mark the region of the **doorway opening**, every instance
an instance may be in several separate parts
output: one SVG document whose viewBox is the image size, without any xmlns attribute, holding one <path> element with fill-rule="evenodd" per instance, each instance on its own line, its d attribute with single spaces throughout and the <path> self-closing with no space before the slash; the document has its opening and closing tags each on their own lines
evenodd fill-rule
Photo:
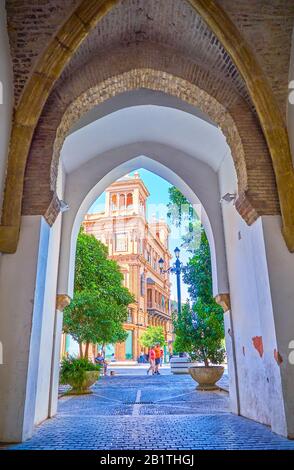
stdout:
<svg viewBox="0 0 294 470">
<path fill-rule="evenodd" d="M 131 367 L 141 373 L 144 368 L 140 366 L 149 364 L 149 350 L 152 345 L 145 341 L 146 332 L 155 328 L 162 331 L 162 351 L 161 364 L 170 364 L 170 360 L 180 356 L 179 362 L 186 358 L 181 368 L 172 367 L 172 373 L 187 373 L 195 354 L 198 359 L 198 366 L 203 357 L 196 354 L 197 345 L 190 350 L 175 351 L 175 325 L 181 311 L 189 312 L 197 330 L 196 314 L 192 307 L 199 296 L 196 292 L 193 283 L 193 257 L 200 253 L 201 235 L 204 231 L 201 222 L 201 204 L 192 205 L 178 189 L 168 181 L 157 174 L 144 168 L 134 169 L 110 184 L 91 205 L 84 217 L 82 224 L 83 233 L 93 237 L 106 248 L 108 258 L 117 264 L 121 273 L 123 286 L 134 296 L 128 308 L 123 324 L 126 335 L 123 341 L 112 343 L 99 341 L 87 348 L 88 358 L 94 362 L 98 351 L 102 353 L 110 371 L 120 372 Z M 65 311 L 65 334 L 62 339 L 61 355 L 77 355 L 81 349 L 69 334 L 73 323 L 69 317 L 75 310 L 68 307 L 69 312 Z M 213 299 L 211 262 L 210 251 L 208 247 L 208 262 L 210 275 L 207 279 L 210 298 L 215 310 L 220 309 Z M 174 267 L 181 250 L 181 270 L 177 284 Z M 223 323 L 220 319 L 220 328 L 223 334 L 222 343 L 218 348 L 224 350 L 225 341 Z M 224 354 L 226 384 L 228 390 L 227 365 Z M 74 325 L 73 330 L 77 337 L 76 331 L 79 325 Z M 141 157 L 146 163 L 150 160 L 146 157 Z"/>
</svg>

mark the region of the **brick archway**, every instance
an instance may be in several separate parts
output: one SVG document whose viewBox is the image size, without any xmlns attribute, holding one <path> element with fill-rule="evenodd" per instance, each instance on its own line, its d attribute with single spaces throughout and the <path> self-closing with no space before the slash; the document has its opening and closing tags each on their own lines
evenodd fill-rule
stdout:
<svg viewBox="0 0 294 470">
<path fill-rule="evenodd" d="M 24 174 L 33 134 L 43 108 L 54 84 L 60 76 L 65 66 L 83 41 L 98 22 L 118 1 L 114 0 L 83 0 L 77 8 L 66 21 L 38 61 L 25 88 L 15 113 L 14 125 L 12 131 L 5 192 L 0 230 L 0 250 L 6 252 L 12 252 L 16 250 L 19 234 L 22 198 L 23 192 Z M 277 183 L 283 223 L 283 231 L 289 250 L 294 251 L 294 175 L 286 127 L 277 105 L 272 91 L 265 76 L 249 46 L 223 10 L 214 0 L 189 0 L 190 4 L 202 17 L 226 49 L 243 77 L 258 115 L 271 155 Z"/>
<path fill-rule="evenodd" d="M 238 178 L 239 194 L 236 206 L 240 214 L 248 224 L 253 223 L 259 215 L 279 213 L 278 198 L 269 155 L 255 124 L 251 122 L 251 114 L 240 100 L 235 105 L 243 119 L 243 125 L 249 114 L 249 125 L 245 126 L 241 137 L 235 120 L 227 109 L 217 100 L 204 90 L 184 79 L 162 71 L 142 68 L 129 71 L 109 78 L 98 84 L 93 79 L 93 86 L 82 93 L 66 107 L 63 115 L 59 118 L 58 106 L 54 98 L 47 107 L 36 132 L 30 153 L 30 158 L 26 176 L 23 205 L 23 215 L 43 214 L 49 223 L 53 223 L 58 212 L 59 208 L 56 192 L 56 182 L 60 152 L 65 138 L 72 127 L 82 116 L 96 106 L 122 93 L 138 89 L 148 89 L 161 92 L 174 97 L 199 109 L 204 113 L 221 128 L 231 149 Z M 252 172 L 252 162 L 256 160 L 256 156 L 245 137 L 246 130 L 251 133 L 251 139 L 260 159 L 259 168 Z M 41 182 L 35 183 L 35 176 L 40 173 L 40 160 L 42 156 L 42 165 Z M 49 143 L 44 145 L 44 134 Z M 78 79 L 73 89 L 78 89 Z M 263 191 L 266 187 L 268 195 Z M 263 183 L 260 189 L 261 180 Z"/>
</svg>

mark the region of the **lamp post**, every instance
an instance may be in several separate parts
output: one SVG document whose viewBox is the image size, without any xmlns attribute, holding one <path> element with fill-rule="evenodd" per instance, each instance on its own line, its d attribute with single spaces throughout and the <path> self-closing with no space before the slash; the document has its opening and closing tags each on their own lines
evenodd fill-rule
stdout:
<svg viewBox="0 0 294 470">
<path fill-rule="evenodd" d="M 177 246 L 174 251 L 176 259 L 176 260 L 172 267 L 171 267 L 166 270 L 163 269 L 164 265 L 164 260 L 160 257 L 159 264 L 161 274 L 169 272 L 176 274 L 177 282 L 177 288 L 178 310 L 178 315 L 182 314 L 181 313 L 181 272 L 183 272 L 185 268 L 182 263 L 181 263 L 179 258 L 180 254 L 180 250 Z"/>
</svg>

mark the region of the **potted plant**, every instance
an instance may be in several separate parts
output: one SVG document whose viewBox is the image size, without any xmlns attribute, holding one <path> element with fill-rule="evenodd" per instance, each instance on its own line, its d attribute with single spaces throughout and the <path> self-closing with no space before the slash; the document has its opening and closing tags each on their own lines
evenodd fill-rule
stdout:
<svg viewBox="0 0 294 470">
<path fill-rule="evenodd" d="M 191 309 L 188 303 L 183 308 L 180 317 L 174 323 L 176 337 L 175 344 L 175 349 L 185 351 L 188 353 L 192 361 L 197 361 L 197 366 L 194 362 L 188 369 L 191 376 L 198 384 L 197 390 L 214 390 L 219 388 L 215 384 L 222 376 L 225 368 L 221 365 L 225 358 L 225 350 L 223 346 L 223 336 L 224 338 L 222 311 L 220 307 L 215 303 L 206 304 L 199 298 L 195 303 Z M 200 362 L 205 365 L 199 365 Z"/>
<path fill-rule="evenodd" d="M 202 363 L 205 365 L 193 364 L 189 367 L 189 373 L 199 384 L 197 388 L 203 390 L 209 390 L 217 388 L 215 384 L 222 376 L 224 369 L 221 365 L 225 357 L 224 340 L 224 329 L 223 310 L 216 302 L 213 296 L 211 257 L 209 243 L 203 227 L 193 207 L 177 188 L 171 186 L 169 190 L 170 202 L 168 206 L 169 210 L 168 215 L 176 226 L 181 226 L 185 221 L 187 229 L 184 234 L 182 246 L 192 255 L 184 271 L 183 280 L 188 287 L 188 291 L 192 304 L 192 309 L 188 302 L 174 318 L 174 330 L 176 337 L 174 348 L 178 351 L 186 351 L 192 359 Z"/>
<path fill-rule="evenodd" d="M 101 366 L 97 364 L 94 364 L 86 358 L 78 358 L 71 356 L 63 359 L 61 364 L 60 379 L 61 384 L 69 385 L 73 388 L 67 393 L 76 395 L 85 394 L 89 394 L 93 392 L 88 388 L 92 385 L 98 380 Z"/>
</svg>

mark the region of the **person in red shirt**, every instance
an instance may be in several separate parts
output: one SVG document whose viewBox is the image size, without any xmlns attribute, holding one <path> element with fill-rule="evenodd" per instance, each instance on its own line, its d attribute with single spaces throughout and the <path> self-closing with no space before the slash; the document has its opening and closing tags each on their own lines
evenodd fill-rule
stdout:
<svg viewBox="0 0 294 470">
<path fill-rule="evenodd" d="M 160 375 L 159 370 L 160 361 L 161 355 L 161 348 L 159 342 L 154 349 L 155 353 L 155 374 Z"/>
<path fill-rule="evenodd" d="M 149 351 L 149 360 L 150 366 L 148 370 L 147 371 L 147 376 L 151 370 L 153 376 L 155 372 L 155 356 L 156 358 L 154 346 L 151 346 L 150 350 Z"/>
</svg>

